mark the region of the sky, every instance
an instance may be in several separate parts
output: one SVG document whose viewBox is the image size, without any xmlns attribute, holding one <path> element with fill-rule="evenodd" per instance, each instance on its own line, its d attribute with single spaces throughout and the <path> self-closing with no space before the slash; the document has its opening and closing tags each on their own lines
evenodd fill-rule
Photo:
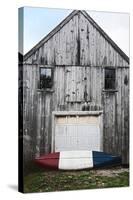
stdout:
<svg viewBox="0 0 133 200">
<path fill-rule="evenodd" d="M 66 17 L 72 12 L 72 10 L 62 9 L 41 8 L 29 7 L 24 7 L 24 46 L 23 53 L 25 54 L 44 37 L 53 29 Z M 102 12 L 91 11 L 87 11 L 88 13 L 98 24 L 111 38 L 129 57 L 129 14 L 125 13 Z M 21 25 L 22 18 L 21 16 L 20 19 L 20 23 Z"/>
</svg>

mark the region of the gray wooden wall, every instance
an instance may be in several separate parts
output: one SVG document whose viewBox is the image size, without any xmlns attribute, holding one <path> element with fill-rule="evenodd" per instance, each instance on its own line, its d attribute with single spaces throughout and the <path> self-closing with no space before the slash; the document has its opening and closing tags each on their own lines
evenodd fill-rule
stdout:
<svg viewBox="0 0 133 200">
<path fill-rule="evenodd" d="M 24 119 L 24 138 L 32 146 L 28 147 L 31 152 L 35 152 L 32 154 L 37 156 L 45 152 L 50 152 L 51 148 L 51 117 L 52 111 L 67 110 L 65 111 L 74 110 L 81 111 L 85 102 L 84 97 L 84 93 L 87 84 L 87 94 L 89 109 L 92 110 L 103 109 L 104 113 L 104 117 L 103 121 L 104 127 L 104 139 L 103 143 L 105 152 L 108 152 L 122 155 L 124 160 L 128 160 L 128 145 L 129 123 L 129 107 L 128 103 L 129 90 L 128 85 L 124 83 L 125 77 L 129 78 L 129 72 L 128 68 L 116 68 L 116 74 L 117 92 L 104 92 L 103 88 L 104 82 L 103 76 L 104 72 L 104 68 L 100 67 L 88 67 L 58 66 L 54 67 L 54 80 L 53 89 L 46 91 L 40 90 L 38 89 L 39 77 L 39 65 L 25 65 L 24 70 L 24 75 L 26 79 L 24 87 L 24 111 L 23 115 Z M 79 69 L 79 73 L 77 72 Z M 80 88 L 81 82 L 82 84 Z M 26 153 L 27 156 L 27 150 Z"/>
<path fill-rule="evenodd" d="M 89 22 L 85 16 L 80 13 L 72 17 L 60 30 L 47 40 L 26 59 L 23 68 L 23 118 L 24 122 L 23 126 L 25 151 L 24 152 L 24 159 L 29 155 L 29 160 L 43 153 L 47 153 L 51 151 L 51 132 L 52 126 L 51 118 L 52 111 L 68 110 L 74 110 L 81 111 L 83 107 L 84 102 L 87 101 L 90 110 L 102 109 L 104 112 L 103 117 L 104 128 L 103 126 L 104 136 L 103 141 L 104 151 L 115 154 L 122 155 L 123 163 L 128 164 L 129 150 L 129 64 L 113 47 L 106 39 L 96 28 L 93 24 Z M 54 71 L 53 86 L 50 90 L 39 90 L 39 67 L 52 67 Z M 116 70 L 116 92 L 108 92 L 104 91 L 104 67 L 114 67 Z"/>
</svg>

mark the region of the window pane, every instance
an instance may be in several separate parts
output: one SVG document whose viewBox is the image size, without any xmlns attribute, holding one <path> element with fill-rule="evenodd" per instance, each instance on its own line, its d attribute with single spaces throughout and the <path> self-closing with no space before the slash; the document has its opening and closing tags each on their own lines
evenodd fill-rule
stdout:
<svg viewBox="0 0 133 200">
<path fill-rule="evenodd" d="M 46 76 L 52 77 L 51 76 L 51 69 L 47 68 L 46 71 Z"/>
<path fill-rule="evenodd" d="M 42 89 L 51 88 L 52 86 L 52 69 L 48 68 L 40 68 L 40 88 Z"/>
<path fill-rule="evenodd" d="M 105 69 L 105 89 L 115 89 L 115 69 Z"/>
<path fill-rule="evenodd" d="M 105 78 L 113 78 L 114 80 L 115 76 L 115 69 L 105 69 Z"/>
<path fill-rule="evenodd" d="M 45 68 L 41 68 L 41 75 L 45 75 L 46 73 L 46 69 Z"/>
</svg>

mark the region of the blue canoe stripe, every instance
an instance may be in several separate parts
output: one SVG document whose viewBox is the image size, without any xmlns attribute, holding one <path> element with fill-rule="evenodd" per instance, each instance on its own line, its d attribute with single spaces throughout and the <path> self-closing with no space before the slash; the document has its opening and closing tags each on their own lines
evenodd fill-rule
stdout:
<svg viewBox="0 0 133 200">
<path fill-rule="evenodd" d="M 108 166 L 121 164 L 121 157 L 119 156 L 114 156 L 110 154 L 103 152 L 94 151 L 92 152 L 93 156 L 93 167 L 103 167 Z"/>
</svg>

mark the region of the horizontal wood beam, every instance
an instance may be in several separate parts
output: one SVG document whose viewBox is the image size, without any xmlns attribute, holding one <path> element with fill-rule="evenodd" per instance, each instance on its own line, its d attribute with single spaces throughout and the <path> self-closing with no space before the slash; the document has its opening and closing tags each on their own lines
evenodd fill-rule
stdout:
<svg viewBox="0 0 133 200">
<path fill-rule="evenodd" d="M 77 115 L 84 116 L 82 115 L 90 116 L 95 115 L 93 116 L 100 115 L 104 112 L 101 110 L 98 111 L 54 111 L 53 110 L 52 115 L 56 116 L 60 116 L 73 115 Z"/>
<path fill-rule="evenodd" d="M 114 66 L 108 65 L 104 66 L 100 65 L 99 66 L 93 65 L 45 65 L 44 63 L 44 65 L 36 63 L 32 64 L 33 63 L 23 63 L 23 65 L 35 66 L 40 67 L 49 67 L 49 68 L 53 67 L 51 68 L 56 67 L 95 67 L 110 68 L 129 68 L 129 66 Z"/>
</svg>

